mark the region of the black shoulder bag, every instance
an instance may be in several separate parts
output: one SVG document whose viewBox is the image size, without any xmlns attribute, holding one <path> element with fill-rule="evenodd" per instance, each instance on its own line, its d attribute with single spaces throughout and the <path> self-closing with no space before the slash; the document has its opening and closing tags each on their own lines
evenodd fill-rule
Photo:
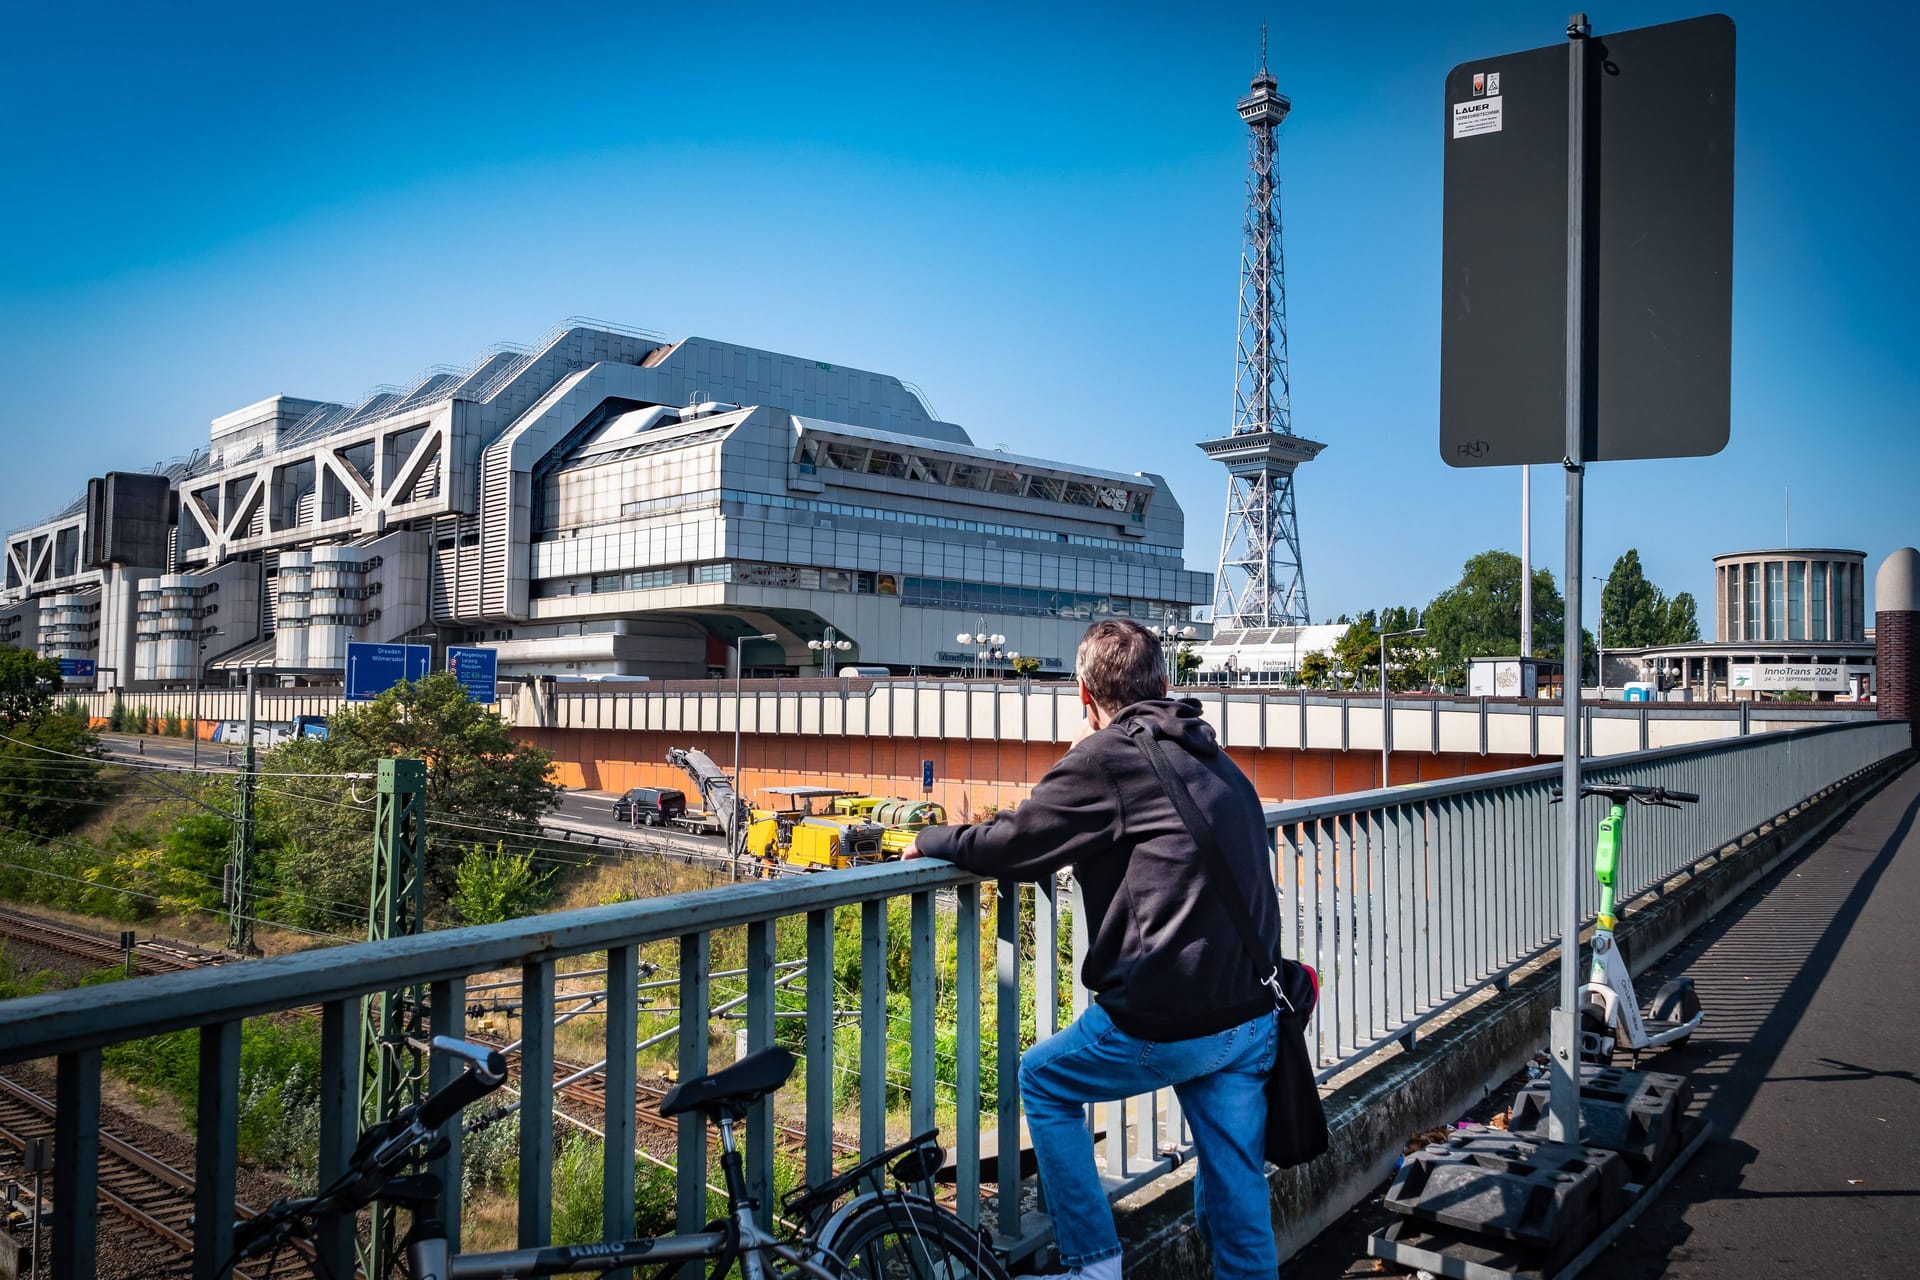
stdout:
<svg viewBox="0 0 1920 1280">
<path fill-rule="evenodd" d="M 1283 957 L 1262 944 L 1245 903 L 1232 890 L 1232 870 L 1185 783 L 1177 776 L 1150 724 L 1136 720 L 1139 727 L 1128 731 L 1143 751 L 1197 847 L 1203 853 L 1223 891 L 1220 896 L 1256 969 L 1269 970 L 1259 981 L 1273 993 L 1278 1017 L 1276 1058 L 1264 1090 L 1267 1106 L 1264 1156 L 1281 1169 L 1305 1163 L 1328 1149 L 1328 1133 L 1325 1115 L 1305 1041 L 1305 1025 L 1318 1000 L 1318 976 L 1310 966 Z"/>
</svg>

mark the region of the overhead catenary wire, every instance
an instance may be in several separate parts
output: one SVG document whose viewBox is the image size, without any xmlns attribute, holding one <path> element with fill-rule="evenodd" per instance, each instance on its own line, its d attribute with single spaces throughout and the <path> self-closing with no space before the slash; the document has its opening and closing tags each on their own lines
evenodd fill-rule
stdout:
<svg viewBox="0 0 1920 1280">
<path fill-rule="evenodd" d="M 129 888 L 104 886 L 96 882 L 24 865 L 0 860 L 0 866 L 87 886 L 96 889 L 162 903 L 169 900 L 161 896 Z M 288 931 L 334 942 L 349 941 L 337 934 L 322 932 L 259 917 L 247 917 L 257 924 L 264 924 L 272 928 Z"/>
<path fill-rule="evenodd" d="M 0 733 L 0 740 L 56 756 L 127 769 L 221 777 L 239 776 L 240 770 L 211 767 L 199 769 L 174 765 L 150 764 L 113 755 L 96 756 L 63 751 Z M 283 772 L 272 775 L 285 778 L 309 778 L 368 780 L 377 776 L 371 773 L 354 772 L 328 773 Z M 264 771 L 259 776 L 269 776 Z"/>
</svg>

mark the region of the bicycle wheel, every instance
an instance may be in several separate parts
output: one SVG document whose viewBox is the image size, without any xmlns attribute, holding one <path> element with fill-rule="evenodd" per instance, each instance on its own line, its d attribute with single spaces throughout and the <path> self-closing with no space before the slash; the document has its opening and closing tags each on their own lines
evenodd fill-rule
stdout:
<svg viewBox="0 0 1920 1280">
<path fill-rule="evenodd" d="M 853 1215 L 820 1245 L 845 1264 L 845 1275 L 853 1280 L 1007 1280 L 1008 1274 L 983 1233 L 967 1225 L 957 1215 L 919 1196 L 889 1193 Z"/>
</svg>

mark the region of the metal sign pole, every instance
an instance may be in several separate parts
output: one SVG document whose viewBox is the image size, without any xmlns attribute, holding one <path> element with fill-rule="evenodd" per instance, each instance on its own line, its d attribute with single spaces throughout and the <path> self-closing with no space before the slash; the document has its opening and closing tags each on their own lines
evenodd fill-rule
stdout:
<svg viewBox="0 0 1920 1280">
<path fill-rule="evenodd" d="M 1584 207 L 1586 202 L 1588 37 L 1591 31 L 1585 14 L 1575 14 L 1568 23 L 1568 99 L 1566 379 L 1565 386 L 1565 608 L 1563 654 L 1563 764 L 1560 849 L 1562 853 L 1560 1003 L 1551 1015 L 1550 1140 L 1577 1143 L 1579 1130 L 1578 990 L 1579 887 L 1582 862 L 1580 786 L 1581 715 L 1583 483 L 1587 441 L 1585 295 Z"/>
</svg>

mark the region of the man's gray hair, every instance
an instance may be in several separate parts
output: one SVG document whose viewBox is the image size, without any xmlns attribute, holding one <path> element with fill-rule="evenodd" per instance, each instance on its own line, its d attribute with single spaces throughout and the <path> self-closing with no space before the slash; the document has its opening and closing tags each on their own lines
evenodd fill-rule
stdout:
<svg viewBox="0 0 1920 1280">
<path fill-rule="evenodd" d="M 1166 698 L 1167 680 L 1162 644 L 1153 632 L 1136 621 L 1109 618 L 1092 625 L 1084 635 L 1076 655 L 1076 676 L 1097 705 L 1113 712 L 1137 702 Z"/>
</svg>

